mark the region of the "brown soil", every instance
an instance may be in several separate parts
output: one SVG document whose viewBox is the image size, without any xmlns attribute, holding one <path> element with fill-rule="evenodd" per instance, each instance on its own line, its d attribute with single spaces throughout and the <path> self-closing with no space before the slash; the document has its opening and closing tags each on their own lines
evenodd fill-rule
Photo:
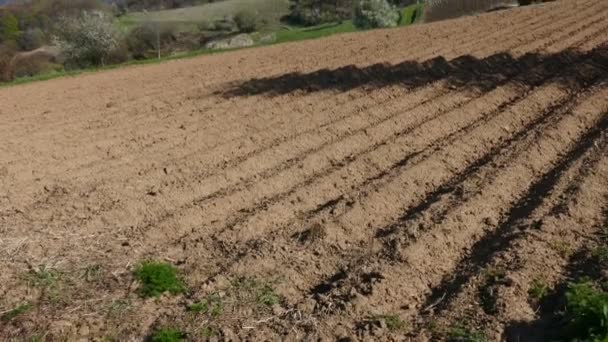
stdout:
<svg viewBox="0 0 608 342">
<path fill-rule="evenodd" d="M 542 340 L 542 326 L 533 325 L 543 314 L 527 293 L 540 279 L 551 288 L 570 280 L 574 257 L 596 242 L 608 210 L 608 3 L 597 0 L 570 0 L 394 30 L 382 30 L 121 69 L 0 89 L 0 270 L 0 340 L 140 340 L 162 326 L 177 327 L 191 340 L 275 340 L 279 339 L 434 340 L 445 338 L 444 331 L 458 322 L 472 326 L 493 340 Z M 132 271 L 143 260 L 162 260 L 176 265 L 188 288 L 184 294 L 140 299 Z M 207 297 L 222 305 L 221 313 L 190 313 L 188 306 Z M 26 302 L 29 309 L 10 319 L 5 315 Z M 259 291 L 269 291 L 277 301 L 260 302 Z"/>
</svg>

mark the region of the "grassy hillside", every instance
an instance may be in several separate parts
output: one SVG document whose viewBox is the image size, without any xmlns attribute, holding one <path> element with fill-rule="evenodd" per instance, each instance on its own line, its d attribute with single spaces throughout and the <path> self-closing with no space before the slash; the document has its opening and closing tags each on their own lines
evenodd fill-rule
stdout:
<svg viewBox="0 0 608 342">
<path fill-rule="evenodd" d="M 264 30 L 277 30 L 281 27 L 280 18 L 289 12 L 289 0 L 227 0 L 225 1 L 217 2 L 198 6 L 149 12 L 137 12 L 126 15 L 120 21 L 127 25 L 145 21 L 172 22 L 186 24 L 196 24 L 205 21 L 210 22 L 222 18 L 227 15 L 233 15 L 243 10 L 257 12 L 261 19 L 265 22 Z"/>
</svg>

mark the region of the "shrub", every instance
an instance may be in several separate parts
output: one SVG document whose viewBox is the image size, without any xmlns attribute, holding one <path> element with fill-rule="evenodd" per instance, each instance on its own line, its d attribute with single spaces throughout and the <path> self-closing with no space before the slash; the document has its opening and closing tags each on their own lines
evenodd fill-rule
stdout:
<svg viewBox="0 0 608 342">
<path fill-rule="evenodd" d="M 61 69 L 61 66 L 57 64 L 54 55 L 45 51 L 38 50 L 27 53 L 22 53 L 16 56 L 13 60 L 12 66 L 14 75 L 16 77 L 29 77 L 45 73 L 51 72 L 55 70 Z"/>
<path fill-rule="evenodd" d="M 223 31 L 232 32 L 238 29 L 237 25 L 235 22 L 234 18 L 230 16 L 227 16 L 222 19 L 215 21 L 213 25 L 214 25 L 214 29 L 217 31 Z"/>
<path fill-rule="evenodd" d="M 292 23 L 308 26 L 317 25 L 323 23 L 340 21 L 352 18 L 352 0 L 333 1 L 319 0 L 291 0 L 290 11 L 288 18 Z"/>
<path fill-rule="evenodd" d="M 399 14 L 391 4 L 386 0 L 359 0 L 355 9 L 355 15 L 353 23 L 359 28 L 365 29 L 393 27 L 397 26 L 399 19 Z"/>
<path fill-rule="evenodd" d="M 44 32 L 38 28 L 33 28 L 25 31 L 19 36 L 17 43 L 21 49 L 27 51 L 34 50 L 41 47 L 44 43 L 46 39 Z"/>
<path fill-rule="evenodd" d="M 214 23 L 206 20 L 202 20 L 204 21 L 199 22 L 198 27 L 199 31 L 203 32 L 206 31 L 213 31 L 216 29 Z"/>
<path fill-rule="evenodd" d="M 67 66 L 72 67 L 86 67 L 94 65 L 105 65 L 107 57 L 118 44 L 117 33 L 111 20 L 103 12 L 95 11 L 88 12 L 84 11 L 80 16 L 74 17 L 61 17 L 57 29 L 58 34 L 55 41 L 60 48 L 65 58 Z"/>
<path fill-rule="evenodd" d="M 179 278 L 175 267 L 170 264 L 150 261 L 151 262 L 145 262 L 138 266 L 134 272 L 135 276 L 141 283 L 140 294 L 143 297 L 157 297 L 166 292 L 177 294 L 182 292 L 185 290 L 185 286 Z"/>
<path fill-rule="evenodd" d="M 145 22 L 131 30 L 125 39 L 127 47 L 134 59 L 143 59 L 155 56 L 157 55 L 158 44 L 160 43 L 160 48 L 162 51 L 164 47 L 169 45 L 176 40 L 177 25 L 169 23 Z"/>
<path fill-rule="evenodd" d="M 0 14 L 0 42 L 9 41 L 14 41 L 18 39 L 19 35 L 19 24 L 17 18 L 10 12 L 6 11 Z"/>
<path fill-rule="evenodd" d="M 240 11 L 235 15 L 234 19 L 237 29 L 241 32 L 248 33 L 256 31 L 258 27 L 258 18 L 257 14 L 249 11 Z"/>
</svg>

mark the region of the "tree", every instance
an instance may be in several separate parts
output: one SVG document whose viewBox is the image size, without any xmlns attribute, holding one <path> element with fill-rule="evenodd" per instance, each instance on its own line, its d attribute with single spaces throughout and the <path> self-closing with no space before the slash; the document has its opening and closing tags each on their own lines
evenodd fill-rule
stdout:
<svg viewBox="0 0 608 342">
<path fill-rule="evenodd" d="M 6 11 L 1 14 L 0 19 L 0 41 L 15 41 L 19 36 L 19 23 L 16 17 L 9 11 Z"/>
<path fill-rule="evenodd" d="M 352 6 L 353 0 L 291 0 L 289 17 L 292 22 L 304 25 L 315 25 L 326 22 L 333 22 L 348 19 L 352 17 Z"/>
<path fill-rule="evenodd" d="M 355 15 L 353 23 L 359 28 L 367 29 L 372 28 L 380 28 L 393 27 L 397 26 L 399 18 L 399 14 L 393 6 L 386 0 L 359 0 L 355 8 Z"/>
<path fill-rule="evenodd" d="M 86 67 L 94 65 L 104 65 L 107 57 L 118 44 L 117 34 L 111 21 L 103 12 L 97 11 L 85 11 L 77 17 L 64 17 L 60 18 L 57 30 L 58 34 L 54 39 L 61 49 L 68 67 Z"/>
</svg>

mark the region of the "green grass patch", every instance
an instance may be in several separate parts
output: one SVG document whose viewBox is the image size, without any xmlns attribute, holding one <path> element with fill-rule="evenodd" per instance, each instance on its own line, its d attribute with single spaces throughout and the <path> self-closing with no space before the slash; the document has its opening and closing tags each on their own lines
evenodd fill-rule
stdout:
<svg viewBox="0 0 608 342">
<path fill-rule="evenodd" d="M 157 297 L 166 292 L 173 294 L 178 294 L 185 291 L 185 286 L 178 275 L 178 271 L 172 264 L 151 261 L 147 261 L 138 266 L 134 272 L 135 277 L 141 284 L 139 292 L 142 297 Z"/>
<path fill-rule="evenodd" d="M 321 38 L 341 33 L 345 33 L 358 31 L 358 30 L 351 21 L 345 21 L 341 23 L 336 23 L 324 24 L 316 26 L 303 28 L 295 28 L 293 29 L 280 31 L 276 33 L 276 43 L 281 43 L 298 41 Z"/>
<path fill-rule="evenodd" d="M 179 342 L 185 340 L 185 334 L 179 330 L 174 328 L 161 328 L 153 333 L 150 337 L 149 341 L 156 342 Z"/>
<path fill-rule="evenodd" d="M 32 306 L 30 303 L 23 303 L 15 308 L 10 310 L 9 311 L 4 313 L 0 316 L 0 320 L 6 322 L 12 321 L 12 320 L 21 315 L 31 310 Z"/>
</svg>

